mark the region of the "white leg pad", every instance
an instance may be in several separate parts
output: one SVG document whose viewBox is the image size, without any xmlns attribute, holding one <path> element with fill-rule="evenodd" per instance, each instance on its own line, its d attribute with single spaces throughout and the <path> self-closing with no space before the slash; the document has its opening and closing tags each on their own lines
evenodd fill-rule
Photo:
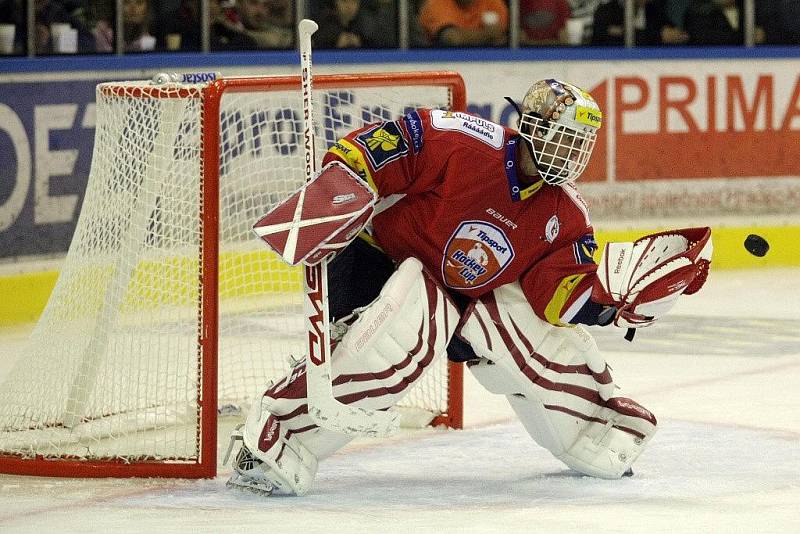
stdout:
<svg viewBox="0 0 800 534">
<path fill-rule="evenodd" d="M 403 262 L 388 281 L 375 301 L 358 312 L 358 317 L 332 351 L 333 392 L 338 401 L 373 410 L 388 409 L 398 403 L 431 366 L 432 361 L 443 355 L 459 320 L 458 311 L 445 292 L 423 269 L 418 259 L 410 258 Z M 274 471 L 274 484 L 289 493 L 303 494 L 311 487 L 319 462 L 349 442 L 353 437 L 317 426 L 309 416 L 306 397 L 305 362 L 301 362 L 292 369 L 291 373 L 270 387 L 249 413 L 243 434 L 245 446 L 270 469 Z"/>
<path fill-rule="evenodd" d="M 491 392 L 505 395 L 525 428 L 534 440 L 571 468 L 588 475 L 603 478 L 620 478 L 641 453 L 656 429 L 656 421 L 651 413 L 630 399 L 619 397 L 607 366 L 590 334 L 583 327 L 568 328 L 552 326 L 536 317 L 517 284 L 508 284 L 483 297 L 466 313 L 458 334 L 470 343 L 481 359 L 467 365 L 479 382 Z"/>
<path fill-rule="evenodd" d="M 263 462 L 267 477 L 279 493 L 287 494 L 304 495 L 310 490 L 318 468 L 318 458 L 306 446 L 289 426 L 282 423 L 281 419 L 268 411 L 268 402 L 254 403 L 249 413 L 242 433 L 245 446 L 249 449 L 254 456 Z"/>
</svg>

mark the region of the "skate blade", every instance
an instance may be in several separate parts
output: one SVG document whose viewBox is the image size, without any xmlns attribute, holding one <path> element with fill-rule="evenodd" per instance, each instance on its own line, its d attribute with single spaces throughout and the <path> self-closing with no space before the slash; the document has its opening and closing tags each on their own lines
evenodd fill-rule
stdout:
<svg viewBox="0 0 800 534">
<path fill-rule="evenodd" d="M 233 489 L 265 497 L 271 496 L 275 488 L 272 486 L 263 482 L 245 480 L 241 477 L 233 476 L 226 483 L 227 488 Z"/>
</svg>

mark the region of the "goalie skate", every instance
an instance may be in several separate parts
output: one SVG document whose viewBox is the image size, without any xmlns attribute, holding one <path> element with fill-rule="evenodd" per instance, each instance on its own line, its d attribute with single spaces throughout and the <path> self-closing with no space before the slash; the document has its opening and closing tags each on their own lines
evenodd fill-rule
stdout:
<svg viewBox="0 0 800 534">
<path fill-rule="evenodd" d="M 239 425 L 232 433 L 230 443 L 223 464 L 227 464 L 232 450 L 237 441 L 242 443 L 233 463 L 234 472 L 226 483 L 226 487 L 250 492 L 262 496 L 271 496 L 276 486 L 267 475 L 267 470 L 262 461 L 256 458 L 244 444 L 241 428 L 244 425 Z"/>
</svg>

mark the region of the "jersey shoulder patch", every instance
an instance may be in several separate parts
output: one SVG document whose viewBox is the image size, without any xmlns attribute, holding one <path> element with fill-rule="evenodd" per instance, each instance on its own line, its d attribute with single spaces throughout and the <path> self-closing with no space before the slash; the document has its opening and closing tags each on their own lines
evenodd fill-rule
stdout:
<svg viewBox="0 0 800 534">
<path fill-rule="evenodd" d="M 573 244 L 573 249 L 575 261 L 577 265 L 586 264 L 595 264 L 594 255 L 598 248 L 595 238 L 593 233 L 587 233 L 578 238 Z"/>
<path fill-rule="evenodd" d="M 423 121 L 418 111 L 412 110 L 407 113 L 403 118 L 403 122 L 406 130 L 410 138 L 412 150 L 415 155 L 421 151 L 423 146 L 424 128 Z"/>
<path fill-rule="evenodd" d="M 400 127 L 397 122 L 387 122 L 374 126 L 357 135 L 355 138 L 356 142 L 362 147 L 374 170 L 378 170 L 393 161 L 408 154 L 408 148 Z"/>
<path fill-rule="evenodd" d="M 353 170 L 363 179 L 368 183 L 373 190 L 377 192 L 378 190 L 371 173 L 368 165 L 361 151 L 355 146 L 345 139 L 341 139 L 335 143 L 329 148 L 328 152 L 336 156 L 344 162 L 349 168 Z"/>
<path fill-rule="evenodd" d="M 496 149 L 502 148 L 505 141 L 505 129 L 501 126 L 488 120 L 476 116 L 461 112 L 454 112 L 442 110 L 432 110 L 430 114 L 431 120 L 431 124 L 434 129 L 446 131 L 458 131 L 476 139 Z"/>
</svg>

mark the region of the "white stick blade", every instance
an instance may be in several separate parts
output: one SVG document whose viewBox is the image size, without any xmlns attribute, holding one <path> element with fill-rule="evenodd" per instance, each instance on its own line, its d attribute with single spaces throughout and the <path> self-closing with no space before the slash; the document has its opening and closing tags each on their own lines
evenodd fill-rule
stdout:
<svg viewBox="0 0 800 534">
<path fill-rule="evenodd" d="M 314 21 L 310 19 L 302 19 L 298 25 L 298 31 L 301 36 L 308 35 L 310 36 L 318 30 L 318 24 Z"/>
</svg>

